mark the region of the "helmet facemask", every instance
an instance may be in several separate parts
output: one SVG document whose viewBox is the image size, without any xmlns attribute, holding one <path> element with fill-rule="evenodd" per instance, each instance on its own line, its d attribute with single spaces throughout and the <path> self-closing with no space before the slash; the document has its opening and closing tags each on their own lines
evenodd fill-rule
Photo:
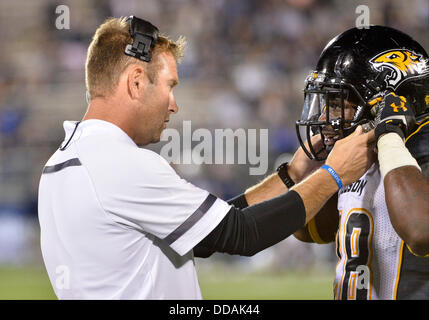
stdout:
<svg viewBox="0 0 429 320">
<path fill-rule="evenodd" d="M 357 91 L 352 85 L 333 78 L 326 81 L 324 76 L 314 72 L 306 79 L 306 86 L 304 90 L 304 105 L 301 120 L 296 122 L 297 135 L 302 148 L 310 159 L 314 159 L 320 161 L 325 160 L 337 140 L 344 138 L 353 132 L 357 126 L 366 123 L 371 126 L 369 123 L 372 119 L 367 104 Z M 315 146 L 313 137 L 317 135 L 321 135 L 321 143 Z"/>
</svg>

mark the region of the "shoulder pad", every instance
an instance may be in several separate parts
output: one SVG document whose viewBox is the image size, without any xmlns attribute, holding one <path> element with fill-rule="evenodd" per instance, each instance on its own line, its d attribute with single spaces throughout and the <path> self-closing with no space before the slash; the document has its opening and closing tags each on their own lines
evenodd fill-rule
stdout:
<svg viewBox="0 0 429 320">
<path fill-rule="evenodd" d="M 419 116 L 416 117 L 416 121 L 417 125 L 419 125 L 428 120 L 429 120 L 429 108 L 427 108 L 424 113 L 419 115 Z"/>
<path fill-rule="evenodd" d="M 426 117 L 419 117 L 417 124 L 417 129 L 406 138 L 405 142 L 408 149 L 415 159 L 416 157 L 417 161 L 420 158 L 429 156 L 429 114 L 426 114 Z"/>
</svg>

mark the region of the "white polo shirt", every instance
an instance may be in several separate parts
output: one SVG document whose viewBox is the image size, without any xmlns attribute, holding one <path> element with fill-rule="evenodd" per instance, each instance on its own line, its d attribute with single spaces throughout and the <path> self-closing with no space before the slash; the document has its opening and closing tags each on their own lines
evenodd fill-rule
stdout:
<svg viewBox="0 0 429 320">
<path fill-rule="evenodd" d="M 197 244 L 216 227 L 230 209 L 230 205 L 179 177 L 169 164 L 159 154 L 138 147 L 127 134 L 114 124 L 100 120 L 85 120 L 76 127 L 77 122 L 64 121 L 66 136 L 62 145 L 46 163 L 39 185 L 39 218 L 41 230 L 41 247 L 45 264 L 56 295 L 61 299 L 202 299 L 193 259 L 193 247 Z"/>
</svg>

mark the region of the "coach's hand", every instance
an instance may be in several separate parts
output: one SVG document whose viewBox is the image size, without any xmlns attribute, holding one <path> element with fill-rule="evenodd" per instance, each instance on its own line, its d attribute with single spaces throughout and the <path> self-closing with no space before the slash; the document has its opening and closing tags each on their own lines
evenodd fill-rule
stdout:
<svg viewBox="0 0 429 320">
<path fill-rule="evenodd" d="M 378 104 L 374 106 L 376 111 L 375 128 L 376 141 L 384 134 L 392 132 L 397 133 L 404 140 L 412 131 L 416 124 L 415 114 L 404 96 L 399 96 L 392 92 L 387 92 L 369 102 L 369 104 Z"/>
<path fill-rule="evenodd" d="M 374 130 L 369 131 L 368 133 L 364 133 L 362 127 L 358 126 L 354 133 L 345 138 L 340 140 L 335 143 L 334 147 L 326 160 L 326 164 L 333 168 L 340 177 L 344 186 L 352 183 L 361 177 L 370 167 L 374 163 L 376 156 L 374 151 L 375 143 L 375 137 Z"/>
</svg>

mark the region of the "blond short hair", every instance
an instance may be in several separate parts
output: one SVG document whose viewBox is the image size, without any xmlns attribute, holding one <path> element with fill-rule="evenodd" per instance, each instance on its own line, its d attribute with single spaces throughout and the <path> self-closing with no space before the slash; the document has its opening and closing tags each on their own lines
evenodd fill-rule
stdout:
<svg viewBox="0 0 429 320">
<path fill-rule="evenodd" d="M 152 50 L 152 59 L 150 63 L 146 63 L 132 57 L 125 55 L 124 51 L 127 44 L 131 44 L 133 40 L 129 32 L 129 23 L 126 16 L 119 18 L 109 18 L 102 24 L 98 27 L 88 48 L 85 70 L 85 80 L 87 90 L 91 99 L 97 97 L 106 97 L 115 90 L 122 72 L 132 63 L 142 63 L 145 68 L 151 82 L 155 81 L 159 64 L 157 57 L 159 53 L 167 51 L 171 53 L 175 59 L 178 64 L 184 53 L 184 48 L 186 44 L 185 37 L 180 37 L 176 42 L 164 35 L 159 35 L 158 40 L 155 46 Z"/>
</svg>

